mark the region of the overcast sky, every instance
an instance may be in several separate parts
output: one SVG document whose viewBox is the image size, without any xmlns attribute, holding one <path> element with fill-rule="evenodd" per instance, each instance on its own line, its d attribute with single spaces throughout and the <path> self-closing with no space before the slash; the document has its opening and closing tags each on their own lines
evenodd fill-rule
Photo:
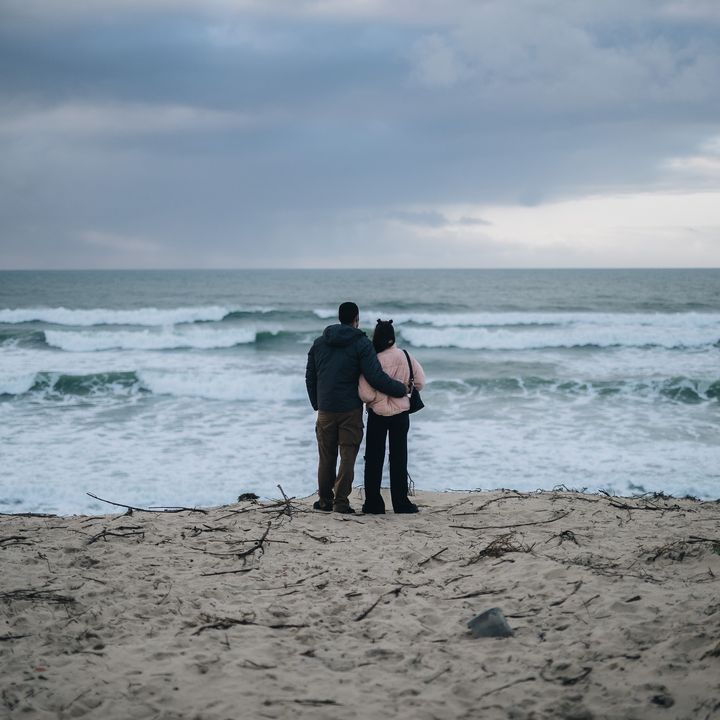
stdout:
<svg viewBox="0 0 720 720">
<path fill-rule="evenodd" d="M 720 267 L 720 4 L 719 0 L 119 0 L 0 0 L 0 268 L 329 267 Z"/>
</svg>

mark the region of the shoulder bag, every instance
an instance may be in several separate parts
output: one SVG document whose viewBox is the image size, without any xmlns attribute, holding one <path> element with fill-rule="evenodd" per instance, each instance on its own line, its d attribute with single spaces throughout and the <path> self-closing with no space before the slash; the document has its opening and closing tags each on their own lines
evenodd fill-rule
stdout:
<svg viewBox="0 0 720 720">
<path fill-rule="evenodd" d="M 421 398 L 419 390 L 415 387 L 414 380 L 414 376 L 412 364 L 410 357 L 407 351 L 403 349 L 408 363 L 410 375 L 410 383 L 411 389 L 409 397 L 410 401 L 409 413 L 412 414 L 424 408 L 424 404 Z"/>
</svg>

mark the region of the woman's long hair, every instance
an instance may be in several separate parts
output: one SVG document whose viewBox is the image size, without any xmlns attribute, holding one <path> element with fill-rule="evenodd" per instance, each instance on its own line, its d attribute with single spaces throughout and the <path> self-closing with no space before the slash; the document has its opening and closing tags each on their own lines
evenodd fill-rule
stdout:
<svg viewBox="0 0 720 720">
<path fill-rule="evenodd" d="M 387 349 L 395 344 L 395 333 L 393 325 L 393 320 L 385 321 L 378 319 L 374 332 L 372 342 L 377 354 Z"/>
</svg>

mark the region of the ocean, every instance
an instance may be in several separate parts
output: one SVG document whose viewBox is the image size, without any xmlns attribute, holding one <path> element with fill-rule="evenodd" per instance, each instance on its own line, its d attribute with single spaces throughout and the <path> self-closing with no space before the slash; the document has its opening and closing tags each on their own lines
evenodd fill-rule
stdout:
<svg viewBox="0 0 720 720">
<path fill-rule="evenodd" d="M 394 319 L 399 345 L 411 351 L 426 371 L 425 409 L 412 417 L 409 444 L 411 476 L 417 488 L 432 490 L 509 488 L 531 490 L 561 487 L 627 495 L 649 492 L 714 499 L 720 497 L 720 270 L 534 270 L 10 271 L 0 272 L 0 512 L 98 513 L 111 510 L 86 493 L 138 506 L 206 506 L 233 502 L 243 492 L 278 498 L 278 484 L 291 496 L 312 495 L 316 486 L 315 418 L 303 385 L 309 344 L 335 319 L 338 303 L 351 299 L 361 306 L 361 326 L 370 336 L 377 318 Z M 356 468 L 356 485 L 362 484 L 362 448 Z"/>
</svg>

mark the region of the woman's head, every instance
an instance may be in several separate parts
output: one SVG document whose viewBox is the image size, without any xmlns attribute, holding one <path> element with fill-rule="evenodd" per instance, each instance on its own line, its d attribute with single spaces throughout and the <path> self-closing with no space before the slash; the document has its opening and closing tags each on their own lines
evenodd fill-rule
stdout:
<svg viewBox="0 0 720 720">
<path fill-rule="evenodd" d="M 385 321 L 378 319 L 376 327 L 373 336 L 373 343 L 376 353 L 379 353 L 387 349 L 395 344 L 395 333 L 393 325 L 393 320 Z"/>
</svg>

